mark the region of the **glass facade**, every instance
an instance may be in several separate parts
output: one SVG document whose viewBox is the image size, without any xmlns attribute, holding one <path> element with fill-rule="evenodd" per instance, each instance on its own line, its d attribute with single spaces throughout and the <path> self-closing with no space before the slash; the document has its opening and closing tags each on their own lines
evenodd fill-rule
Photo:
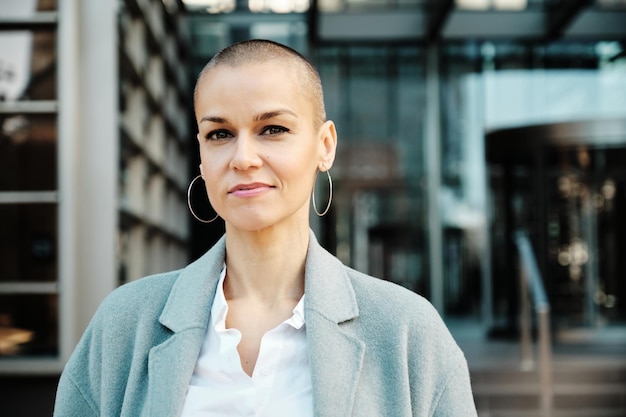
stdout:
<svg viewBox="0 0 626 417">
<path fill-rule="evenodd" d="M 425 107 L 424 75 L 424 53 L 415 47 L 329 47 L 316 49 L 316 60 L 325 89 L 328 118 L 336 122 L 339 138 L 337 157 L 332 171 L 335 187 L 333 213 L 327 226 L 335 240 L 327 243 L 343 261 L 361 270 L 398 283 L 421 293 L 428 292 L 427 261 L 422 250 L 425 240 L 425 201 L 420 189 L 424 174 L 424 165 L 415 162 L 423 159 L 424 113 L 419 110 Z"/>
<path fill-rule="evenodd" d="M 48 191 L 56 189 L 57 179 L 57 150 L 56 117 L 52 115 L 14 114 L 1 116 L 2 120 L 2 129 L 0 133 L 0 191 Z"/>
<path fill-rule="evenodd" d="M 0 227 L 3 232 L 0 238 L 0 282 L 7 283 L 30 282 L 57 282 L 57 254 L 58 250 L 57 239 L 56 205 L 47 203 L 33 203 L 29 204 L 0 204 Z"/>
<path fill-rule="evenodd" d="M 0 346 L 0 357 L 57 357 L 59 352 L 58 267 L 59 248 L 58 219 L 58 154 L 56 101 L 57 97 L 56 1 L 35 1 L 13 2 L 1 1 L 3 19 L 0 23 L 0 231 Z"/>
</svg>

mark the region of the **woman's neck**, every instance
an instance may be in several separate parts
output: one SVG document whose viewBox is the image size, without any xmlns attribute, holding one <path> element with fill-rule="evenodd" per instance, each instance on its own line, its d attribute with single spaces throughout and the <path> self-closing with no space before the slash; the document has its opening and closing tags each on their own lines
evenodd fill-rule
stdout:
<svg viewBox="0 0 626 417">
<path fill-rule="evenodd" d="M 309 240 L 309 231 L 308 226 L 299 230 L 273 229 L 251 232 L 244 232 L 227 228 L 226 237 L 226 253 L 227 277 L 224 288 L 227 299 L 249 298 L 269 305 L 281 302 L 281 300 L 299 300 L 304 292 L 304 269 Z"/>
</svg>

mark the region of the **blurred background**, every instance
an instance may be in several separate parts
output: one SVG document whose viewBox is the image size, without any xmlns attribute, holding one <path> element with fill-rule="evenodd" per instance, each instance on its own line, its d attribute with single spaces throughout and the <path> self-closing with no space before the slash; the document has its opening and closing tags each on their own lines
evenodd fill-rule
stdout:
<svg viewBox="0 0 626 417">
<path fill-rule="evenodd" d="M 333 168 L 334 196 L 331 212 L 322 218 L 311 218 L 321 243 L 349 266 L 407 287 L 431 300 L 468 356 L 480 416 L 626 417 L 626 264 L 620 260 L 626 249 L 626 0 L 0 0 L 0 415 L 5 416 L 50 416 L 59 374 L 99 303 L 113 288 L 148 274 L 182 267 L 208 249 L 223 232 L 223 223 L 205 225 L 192 221 L 186 205 L 186 188 L 199 169 L 191 95 L 197 73 L 213 54 L 234 41 L 266 37 L 294 47 L 317 65 L 324 85 L 328 117 L 336 122 L 339 135 L 338 157 Z M 209 212 L 201 193 L 194 193 L 195 212 Z M 318 205 L 325 204 L 326 183 L 319 180 Z"/>
</svg>

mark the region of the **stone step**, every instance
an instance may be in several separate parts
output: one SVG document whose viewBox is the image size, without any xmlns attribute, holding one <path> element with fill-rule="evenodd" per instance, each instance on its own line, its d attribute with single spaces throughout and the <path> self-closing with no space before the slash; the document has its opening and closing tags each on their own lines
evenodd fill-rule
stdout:
<svg viewBox="0 0 626 417">
<path fill-rule="evenodd" d="M 554 417 L 559 415 L 577 417 L 595 417 L 612 416 L 626 417 L 626 365 L 616 364 L 609 366 L 594 366 L 573 363 L 556 365 L 553 374 L 553 386 L 554 394 L 553 401 Z M 472 372 L 472 384 L 477 407 L 482 416 L 532 416 L 539 417 L 540 393 L 539 374 L 535 371 L 522 371 L 515 369 L 501 369 L 499 370 L 485 370 Z"/>
<path fill-rule="evenodd" d="M 603 409 L 583 409 L 581 410 L 571 410 L 567 411 L 561 410 L 557 410 L 553 411 L 550 417 L 626 417 L 626 409 L 615 409 L 611 410 Z M 538 411 L 534 410 L 522 410 L 492 411 L 478 411 L 478 417 L 542 417 Z"/>
<path fill-rule="evenodd" d="M 554 386 L 554 396 L 563 396 L 608 395 L 626 396 L 626 385 L 620 384 L 558 384 Z M 473 386 L 473 391 L 475 395 L 512 395 L 516 394 L 527 395 L 540 395 L 540 385 L 534 384 L 523 383 L 525 384 L 503 385 L 477 384 Z"/>
<path fill-rule="evenodd" d="M 622 384 L 626 385 L 626 362 L 623 366 L 614 365 L 598 366 L 588 366 L 573 364 L 565 364 L 555 365 L 552 373 L 552 377 L 555 384 L 600 384 L 604 383 L 613 384 Z M 531 384 L 538 383 L 539 379 L 539 374 L 537 370 L 523 371 L 518 369 L 510 368 L 511 369 L 489 370 L 475 370 L 471 372 L 472 376 L 472 382 L 476 384 L 496 385 L 519 384 Z"/>
</svg>

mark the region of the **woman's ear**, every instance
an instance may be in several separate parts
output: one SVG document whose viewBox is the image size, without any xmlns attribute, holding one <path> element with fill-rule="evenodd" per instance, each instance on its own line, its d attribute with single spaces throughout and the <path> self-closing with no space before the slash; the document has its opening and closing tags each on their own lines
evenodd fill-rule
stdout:
<svg viewBox="0 0 626 417">
<path fill-rule="evenodd" d="M 334 122 L 329 120 L 324 123 L 320 129 L 320 165 L 325 167 L 328 171 L 332 166 L 336 155 L 337 139 L 337 134 Z"/>
</svg>

